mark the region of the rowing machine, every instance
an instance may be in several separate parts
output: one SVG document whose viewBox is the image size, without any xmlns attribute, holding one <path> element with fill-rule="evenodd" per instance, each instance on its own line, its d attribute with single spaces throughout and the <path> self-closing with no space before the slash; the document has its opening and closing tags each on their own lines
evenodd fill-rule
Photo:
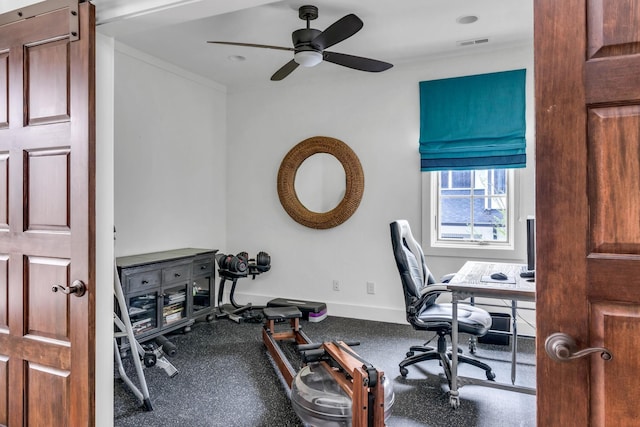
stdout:
<svg viewBox="0 0 640 427">
<path fill-rule="evenodd" d="M 263 341 L 288 387 L 294 410 L 305 424 L 317 426 L 349 425 L 353 427 L 384 427 L 394 401 L 394 394 L 390 384 L 383 373 L 361 358 L 346 343 L 337 341 L 314 344 L 300 328 L 299 321 L 302 314 L 297 307 L 264 307 L 265 322 L 262 332 Z M 280 345 L 280 341 L 293 341 L 297 344 L 304 365 L 297 374 Z M 288 323 L 288 328 L 281 327 Z"/>
</svg>

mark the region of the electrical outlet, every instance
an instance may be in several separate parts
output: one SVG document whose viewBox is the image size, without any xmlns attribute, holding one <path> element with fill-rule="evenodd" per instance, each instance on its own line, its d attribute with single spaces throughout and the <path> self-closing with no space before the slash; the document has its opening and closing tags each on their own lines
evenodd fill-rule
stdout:
<svg viewBox="0 0 640 427">
<path fill-rule="evenodd" d="M 366 284 L 366 288 L 367 294 L 375 294 L 375 283 L 373 282 L 367 282 Z"/>
<path fill-rule="evenodd" d="M 333 291 L 340 291 L 340 285 L 338 280 L 333 280 Z"/>
</svg>

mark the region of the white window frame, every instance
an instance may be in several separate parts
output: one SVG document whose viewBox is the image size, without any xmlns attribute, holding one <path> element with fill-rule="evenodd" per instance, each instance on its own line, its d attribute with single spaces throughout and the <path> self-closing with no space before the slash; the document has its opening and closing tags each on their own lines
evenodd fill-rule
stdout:
<svg viewBox="0 0 640 427">
<path fill-rule="evenodd" d="M 515 249 L 516 232 L 515 221 L 518 217 L 516 200 L 517 196 L 515 189 L 520 187 L 517 171 L 513 169 L 507 169 L 507 219 L 507 228 L 508 238 L 506 242 L 458 240 L 439 240 L 437 230 L 437 218 L 439 213 L 438 172 L 422 173 L 423 177 L 423 242 L 428 243 L 428 247 L 424 247 L 425 253 L 433 255 L 443 256 L 473 258 L 489 258 L 512 259 L 518 258 Z"/>
</svg>

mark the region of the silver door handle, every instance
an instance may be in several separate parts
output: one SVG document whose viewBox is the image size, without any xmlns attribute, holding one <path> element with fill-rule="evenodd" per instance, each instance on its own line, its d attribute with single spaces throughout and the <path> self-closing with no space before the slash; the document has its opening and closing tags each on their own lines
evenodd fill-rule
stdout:
<svg viewBox="0 0 640 427">
<path fill-rule="evenodd" d="M 592 347 L 577 351 L 577 345 L 574 339 L 570 336 L 564 333 L 557 332 L 548 336 L 545 342 L 545 349 L 550 358 L 558 362 L 566 362 L 583 357 L 590 354 L 599 352 L 602 359 L 606 361 L 611 360 L 613 357 L 609 350 L 603 347 Z"/>
<path fill-rule="evenodd" d="M 52 286 L 52 292 L 56 293 L 59 291 L 65 294 L 73 294 L 77 297 L 83 296 L 86 292 L 86 286 L 83 282 L 79 280 L 75 280 L 70 287 L 65 287 L 57 284 Z"/>
</svg>

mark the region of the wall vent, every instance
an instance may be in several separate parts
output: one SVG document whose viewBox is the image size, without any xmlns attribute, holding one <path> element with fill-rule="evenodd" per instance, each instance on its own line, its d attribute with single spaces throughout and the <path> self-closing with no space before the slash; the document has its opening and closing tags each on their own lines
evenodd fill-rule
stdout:
<svg viewBox="0 0 640 427">
<path fill-rule="evenodd" d="M 486 43 L 490 42 L 488 38 L 478 38 L 480 39 L 475 39 L 459 41 L 456 42 L 457 46 L 468 46 Z"/>
</svg>

